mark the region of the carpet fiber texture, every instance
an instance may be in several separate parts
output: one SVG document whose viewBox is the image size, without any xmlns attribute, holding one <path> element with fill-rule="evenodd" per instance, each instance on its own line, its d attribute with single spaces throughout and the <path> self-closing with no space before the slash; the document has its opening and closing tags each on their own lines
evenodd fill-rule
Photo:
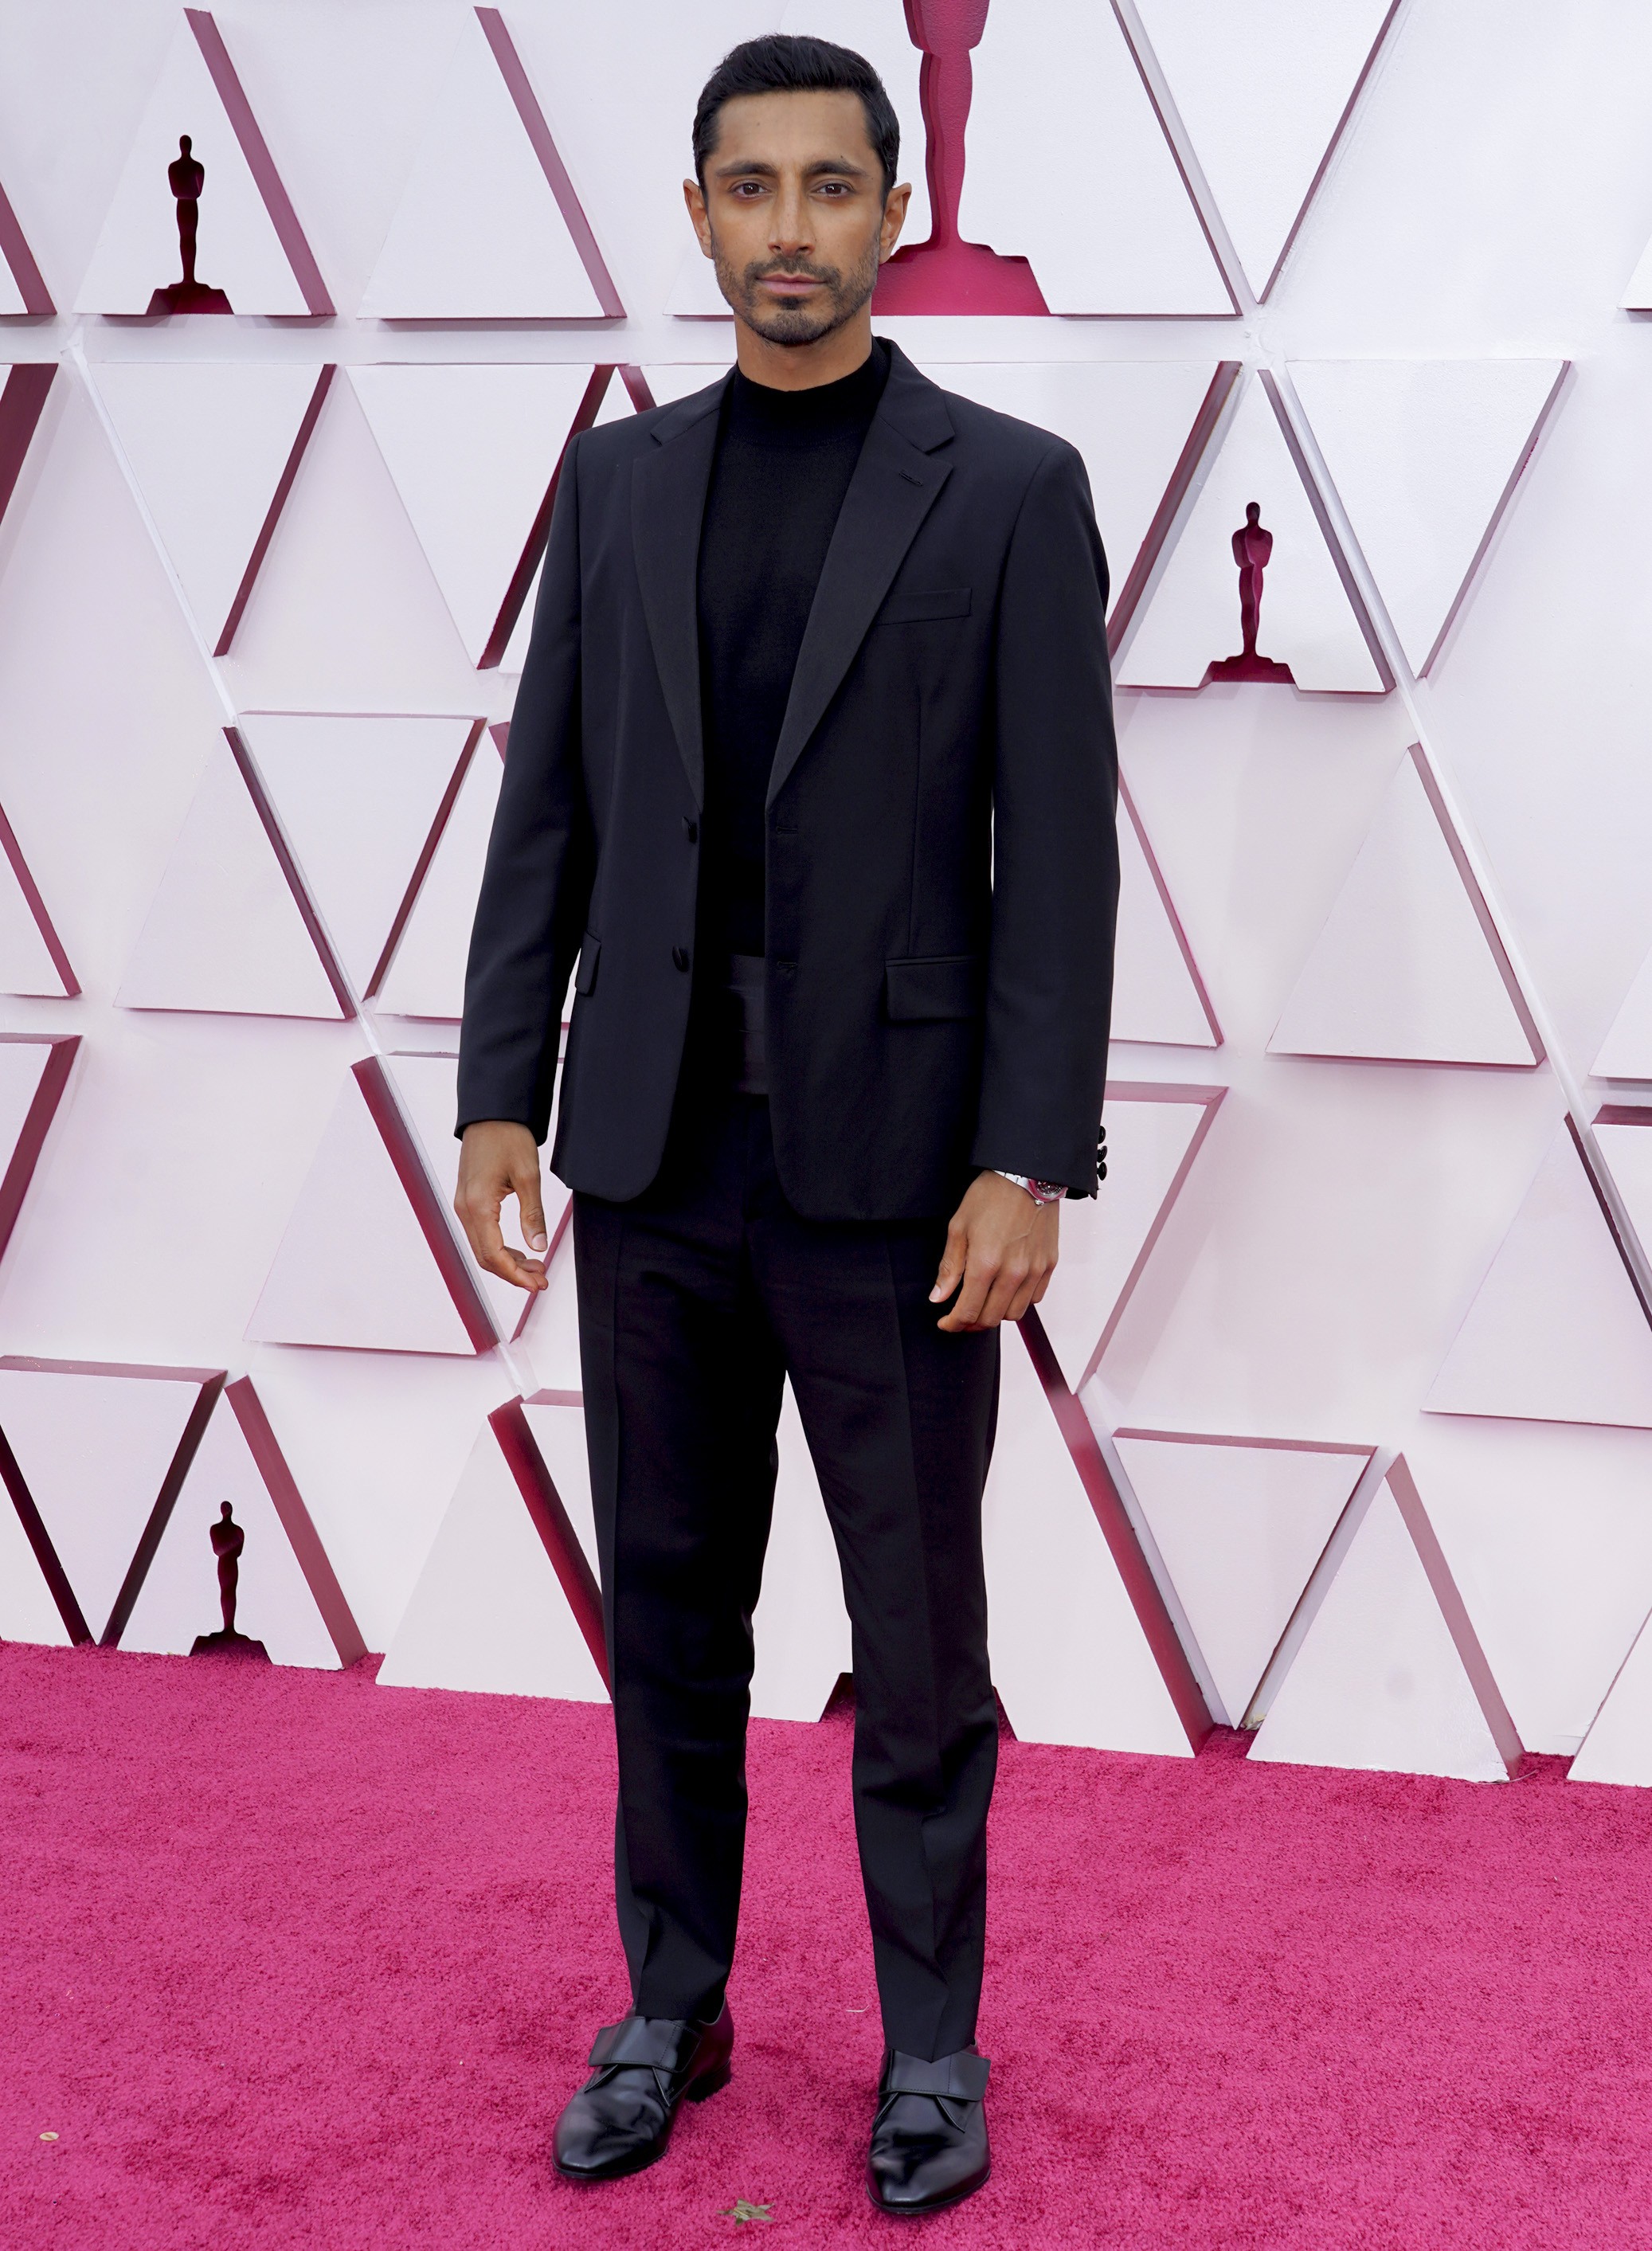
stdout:
<svg viewBox="0 0 1652 2251">
<path fill-rule="evenodd" d="M 562 2184 L 545 2163 L 551 2125 L 597 2028 L 626 2004 L 607 1884 L 613 1774 L 605 1709 L 375 1687 L 370 1660 L 346 1676 L 12 1645 L 0 1649 L 3 1915 L 0 1916 L 0 2244 L 73 2251 L 537 2251 L 537 2246 L 676 2251 L 726 2242 L 1297 2250 L 1652 2247 L 1652 1802 L 1642 1793 L 1566 1783 L 1552 1761 L 1504 1788 L 1249 1765 L 1236 1738 L 1218 1736 L 1193 1763 L 1006 1744 L 993 1820 L 991 1943 L 981 2047 L 993 2057 L 994 2178 L 972 2202 L 916 2228 L 873 2212 L 860 2181 L 881 2041 L 847 1804 L 848 1721 L 753 1725 L 751 1834 L 730 2088 L 684 2117 L 664 2164 L 605 2189 Z"/>
</svg>

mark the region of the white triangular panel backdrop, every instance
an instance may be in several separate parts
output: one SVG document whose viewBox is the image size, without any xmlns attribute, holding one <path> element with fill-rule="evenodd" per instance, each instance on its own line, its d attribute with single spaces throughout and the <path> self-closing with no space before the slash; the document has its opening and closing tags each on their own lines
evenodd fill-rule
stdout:
<svg viewBox="0 0 1652 2251">
<path fill-rule="evenodd" d="M 91 371 L 121 449 L 204 639 L 214 648 L 220 640 L 310 408 L 321 371 L 314 364 L 244 361 L 193 362 L 111 361 L 98 363 Z"/>
<path fill-rule="evenodd" d="M 992 1677 L 1015 1732 L 1033 1740 L 1185 1757 L 1191 1747 L 1068 1447 L 1018 1331 L 1005 1333 L 997 1438 L 983 1505 Z"/>
<path fill-rule="evenodd" d="M 218 1633 L 222 1624 L 215 1555 L 210 1533 L 225 1501 L 247 1537 L 238 1561 L 235 1629 L 263 1645 L 273 1663 L 336 1670 L 339 1656 L 232 1406 L 219 1398 L 121 1638 L 122 1649 L 187 1656 L 197 1637 Z"/>
<path fill-rule="evenodd" d="M 1438 1373 L 1424 1404 L 1434 1412 L 1652 1427 L 1652 1332 L 1569 1132 L 1563 1125 L 1556 1134 Z"/>
<path fill-rule="evenodd" d="M 1252 501 L 1260 504 L 1261 525 L 1275 537 L 1261 603 L 1258 648 L 1262 655 L 1289 666 L 1298 690 L 1380 693 L 1385 685 L 1264 386 L 1254 377 L 1246 383 L 1202 488 L 1186 512 L 1156 586 L 1151 589 L 1125 644 L 1116 677 L 1125 685 L 1198 688 L 1211 663 L 1240 653 L 1239 581 L 1231 542 Z"/>
<path fill-rule="evenodd" d="M 180 281 L 182 271 L 176 203 L 168 183 L 168 168 L 179 156 L 179 135 L 188 133 L 205 173 L 199 204 L 197 276 L 200 283 L 224 290 L 235 315 L 306 315 L 310 309 L 196 39 L 187 23 L 179 19 L 162 71 L 145 107 L 89 266 L 74 299 L 76 312 L 128 315 L 146 313 L 153 292 Z"/>
<path fill-rule="evenodd" d="M 1335 7 L 1304 7 L 1299 0 L 1250 0 L 1239 10 L 1219 0 L 1137 0 L 1142 21 L 1201 169 L 1255 292 L 1263 297 L 1332 149 L 1337 130 L 1397 0 L 1340 0 Z"/>
<path fill-rule="evenodd" d="M 123 975 L 117 999 L 124 1008 L 338 1019 L 344 1014 L 264 823 L 225 741 L 218 738 Z"/>
<path fill-rule="evenodd" d="M 245 1332 L 252 1341 L 470 1355 L 475 1351 L 353 1071 L 348 1073 Z"/>
<path fill-rule="evenodd" d="M 1269 1052 L 1402 1061 L 1530 1067 L 1540 1059 L 1513 1001 L 1509 982 L 1479 918 L 1469 876 L 1459 868 L 1413 751 L 1402 759 L 1268 1042 Z"/>
<path fill-rule="evenodd" d="M 1369 1458 L 1364 1451 L 1204 1439 L 1163 1433 L 1119 1431 L 1113 1443 L 1233 1726 L 1242 1721 L 1268 1664 Z"/>
<path fill-rule="evenodd" d="M 63 1370 L 0 1369 L 0 1422 L 59 1560 L 94 1638 L 102 1634 L 199 1393 L 199 1383 L 190 1379 Z"/>
<path fill-rule="evenodd" d="M 457 1022 L 462 1015 L 465 966 L 492 822 L 502 778 L 502 761 L 490 736 L 485 732 L 478 742 L 380 988 L 379 1005 L 388 1014 Z"/>
<path fill-rule="evenodd" d="M 1256 1735 L 1249 1756 L 1266 1762 L 1448 1776 L 1482 1781 L 1505 1781 L 1508 1770 L 1399 1506 L 1386 1481 L 1365 1513 Z"/>
<path fill-rule="evenodd" d="M 1110 6 L 1074 10 L 1061 0 L 1019 0 L 1015 7 L 992 7 L 972 61 L 973 87 L 958 224 L 964 239 L 1028 260 L 1052 315 L 1231 315 L 1233 301 L 1124 36 Z M 1026 194 L 1027 151 L 1039 151 L 1040 194 Z M 1074 226 L 1069 215 L 1078 209 L 1097 215 L 1097 222 Z M 1098 215 L 1127 213 L 1129 224 L 1109 224 Z"/>
<path fill-rule="evenodd" d="M 1427 670 L 1484 545 L 1500 517 L 1566 364 L 1561 360 L 1513 359 L 1293 362 L 1290 374 L 1353 530 L 1414 671 Z"/>
<path fill-rule="evenodd" d="M 598 319 L 604 308 L 473 9 L 467 8 L 439 81 L 441 89 L 359 308 L 364 315 L 386 320 Z"/>
<path fill-rule="evenodd" d="M 377 1677 L 381 1686 L 447 1688 L 605 1702 L 606 1693 L 585 1640 L 491 1427 L 485 1423 Z"/>
<path fill-rule="evenodd" d="M 415 876 L 474 723 L 464 717 L 363 715 L 259 713 L 242 721 L 243 735 L 308 892 L 356 994 L 364 994 Z"/>
</svg>

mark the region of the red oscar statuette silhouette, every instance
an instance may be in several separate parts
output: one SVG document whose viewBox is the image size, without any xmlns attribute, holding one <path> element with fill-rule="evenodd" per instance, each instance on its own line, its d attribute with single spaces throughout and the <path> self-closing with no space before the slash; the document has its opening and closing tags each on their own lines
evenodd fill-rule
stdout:
<svg viewBox="0 0 1652 2251">
<path fill-rule="evenodd" d="M 1256 647 L 1264 572 L 1273 553 L 1273 535 L 1260 523 L 1260 504 L 1253 501 L 1247 505 L 1245 524 L 1233 534 L 1232 547 L 1240 578 L 1240 602 L 1242 645 L 1241 654 L 1211 663 L 1200 685 L 1218 682 L 1258 682 L 1295 684 L 1289 666 L 1259 655 Z"/>
<path fill-rule="evenodd" d="M 909 37 L 921 50 L 920 100 L 927 135 L 926 168 L 932 224 L 928 241 L 898 250 L 881 270 L 873 306 L 877 314 L 1046 315 L 1048 309 L 1026 259 L 999 255 L 989 247 L 964 241 L 958 232 L 957 216 L 964 170 L 965 128 L 972 96 L 971 52 L 984 35 L 990 0 L 904 0 Z"/>
<path fill-rule="evenodd" d="M 221 1653 L 269 1661 L 265 1645 L 238 1632 L 234 1624 L 238 1584 L 238 1562 L 245 1543 L 245 1528 L 234 1523 L 231 1503 L 221 1503 L 220 1520 L 210 1527 L 210 1536 L 217 1563 L 223 1630 L 196 1638 L 190 1654 Z"/>
<path fill-rule="evenodd" d="M 196 266 L 200 197 L 205 178 L 205 166 L 193 156 L 191 136 L 180 136 L 179 155 L 168 167 L 168 183 L 176 203 L 182 266 L 181 281 L 154 291 L 147 311 L 151 315 L 176 313 L 231 314 L 232 308 L 225 292 L 197 281 Z"/>
</svg>

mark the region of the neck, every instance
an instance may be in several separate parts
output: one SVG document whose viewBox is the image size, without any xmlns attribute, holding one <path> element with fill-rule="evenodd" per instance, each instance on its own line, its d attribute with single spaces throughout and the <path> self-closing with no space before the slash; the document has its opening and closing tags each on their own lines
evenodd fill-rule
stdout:
<svg viewBox="0 0 1652 2251">
<path fill-rule="evenodd" d="M 869 305 L 861 308 L 847 322 L 812 343 L 796 346 L 779 345 L 758 334 L 736 315 L 736 364 L 748 379 L 769 388 L 784 391 L 800 391 L 833 383 L 855 372 L 870 356 L 873 340 Z"/>
</svg>

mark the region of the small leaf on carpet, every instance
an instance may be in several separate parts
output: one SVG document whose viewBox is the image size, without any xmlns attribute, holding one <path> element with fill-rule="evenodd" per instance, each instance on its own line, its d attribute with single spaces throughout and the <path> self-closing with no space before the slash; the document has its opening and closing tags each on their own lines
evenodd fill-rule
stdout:
<svg viewBox="0 0 1652 2251">
<path fill-rule="evenodd" d="M 737 2226 L 753 2221 L 768 2225 L 772 2220 L 772 2206 L 769 2204 L 759 2204 L 750 2201 L 743 2197 L 737 2199 L 734 2205 L 722 2210 L 719 2216 L 731 2217 Z"/>
</svg>

